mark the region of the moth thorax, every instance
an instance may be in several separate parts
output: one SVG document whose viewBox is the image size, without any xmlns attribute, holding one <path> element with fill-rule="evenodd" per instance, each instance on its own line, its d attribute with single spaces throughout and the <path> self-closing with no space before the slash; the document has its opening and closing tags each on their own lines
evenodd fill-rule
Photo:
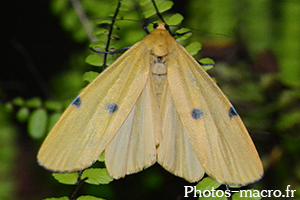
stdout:
<svg viewBox="0 0 300 200">
<path fill-rule="evenodd" d="M 156 94 L 158 102 L 158 105 L 160 105 L 161 96 L 163 93 L 165 88 L 167 77 L 167 67 L 166 63 L 156 62 L 155 64 L 155 62 L 151 65 L 151 69 L 152 79 L 154 82 L 154 90 Z"/>
</svg>

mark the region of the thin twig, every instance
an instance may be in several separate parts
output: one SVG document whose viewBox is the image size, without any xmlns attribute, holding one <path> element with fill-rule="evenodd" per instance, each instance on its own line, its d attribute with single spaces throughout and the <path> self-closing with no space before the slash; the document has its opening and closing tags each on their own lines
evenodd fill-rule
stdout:
<svg viewBox="0 0 300 200">
<path fill-rule="evenodd" d="M 165 23 L 164 19 L 163 18 L 158 9 L 158 7 L 157 7 L 155 2 L 153 1 L 155 0 L 151 0 L 152 3 L 156 11 L 156 13 L 160 19 L 161 21 Z"/>
<path fill-rule="evenodd" d="M 81 176 L 84 170 L 82 170 L 78 172 L 78 176 L 76 185 L 69 199 L 71 200 L 75 200 L 77 195 L 77 193 L 79 189 L 82 185 L 88 178 L 87 177 L 81 180 Z"/>
</svg>

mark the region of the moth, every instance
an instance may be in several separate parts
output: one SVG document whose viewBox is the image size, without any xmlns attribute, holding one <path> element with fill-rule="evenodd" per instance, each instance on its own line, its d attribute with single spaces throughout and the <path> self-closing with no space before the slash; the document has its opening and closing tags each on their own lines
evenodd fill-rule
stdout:
<svg viewBox="0 0 300 200">
<path fill-rule="evenodd" d="M 138 172 L 152 165 L 157 162 L 168 171 L 191 182 L 199 181 L 206 173 L 220 183 L 234 185 L 244 185 L 254 182 L 262 177 L 263 169 L 261 161 L 254 145 L 241 119 L 229 101 L 216 84 L 193 57 L 168 32 L 164 23 L 160 22 L 154 31 L 139 42 L 134 45 L 105 70 L 77 96 L 64 113 L 49 134 L 42 145 L 37 156 L 39 164 L 48 169 L 55 172 L 73 172 L 85 169 L 90 166 L 96 161 L 103 151 L 105 151 L 105 162 L 108 172 L 113 178 L 118 179 L 126 175 Z"/>
</svg>

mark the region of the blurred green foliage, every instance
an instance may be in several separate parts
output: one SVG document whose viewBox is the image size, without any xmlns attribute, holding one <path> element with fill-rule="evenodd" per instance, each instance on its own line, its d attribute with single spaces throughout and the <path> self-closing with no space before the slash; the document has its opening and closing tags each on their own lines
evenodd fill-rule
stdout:
<svg viewBox="0 0 300 200">
<path fill-rule="evenodd" d="M 173 1 L 157 0 L 156 2 L 165 20 L 171 25 L 178 25 L 182 21 L 180 26 L 193 29 L 192 33 L 178 38 L 178 42 L 188 47 L 197 58 L 210 57 L 214 59 L 216 67 L 209 71 L 215 78 L 222 89 L 238 110 L 255 142 L 264 164 L 266 177 L 252 186 L 258 189 L 276 189 L 284 191 L 287 185 L 291 185 L 292 189 L 297 190 L 296 196 L 300 199 L 300 158 L 299 136 L 300 126 L 300 61 L 299 57 L 300 53 L 300 2 L 295 0 L 287 1 L 279 0 L 275 1 L 267 0 L 258 1 L 246 0 L 237 1 L 201 0 Z M 70 1 L 66 0 L 51 0 L 49 6 L 50 11 L 60 23 L 61 27 L 74 42 L 83 46 L 80 51 L 72 52 L 66 63 L 61 63 L 61 67 L 68 66 L 57 73 L 53 73 L 47 83 L 50 87 L 52 93 L 49 98 L 39 96 L 26 99 L 14 96 L 10 99 L 8 94 L 3 94 L 6 104 L 1 104 L 1 143 L 3 165 L 1 168 L 0 199 L 26 199 L 20 195 L 16 198 L 13 191 L 18 190 L 17 178 L 13 178 L 9 175 L 14 173 L 16 162 L 16 131 L 12 124 L 17 122 L 12 119 L 13 113 L 21 129 L 28 129 L 28 134 L 36 143 L 35 151 L 31 152 L 32 157 L 36 157 L 36 151 L 45 136 L 58 119 L 61 113 L 77 95 L 84 86 L 95 78 L 97 72 L 88 72 L 83 76 L 84 72 L 91 70 L 101 72 L 103 57 L 92 52 L 87 48 L 90 44 L 94 48 L 104 51 L 107 39 L 108 29 L 118 1 L 105 0 L 101 1 L 95 0 Z M 88 186 L 82 189 L 85 193 L 109 199 L 127 198 L 135 191 L 136 199 L 146 196 L 150 199 L 160 199 L 151 193 L 158 193 L 161 198 L 180 196 L 183 191 L 183 185 L 189 185 L 181 179 L 177 184 L 179 189 L 166 187 L 170 182 L 162 176 L 157 166 L 143 172 L 141 180 L 134 175 L 127 176 L 131 187 L 125 187 L 123 181 L 116 181 L 104 186 Z M 156 15 L 150 0 L 123 0 L 114 28 L 110 47 L 111 51 L 132 45 L 143 38 L 145 34 L 141 27 L 144 16 L 150 22 L 160 21 Z M 59 187 L 45 177 L 43 184 L 47 185 L 44 189 L 55 192 Z M 107 65 L 111 64 L 119 55 L 108 56 Z M 40 191 L 36 191 L 36 200 L 40 197 L 47 197 Z M 179 27 L 170 26 L 173 32 Z M 69 194 L 71 190 L 57 193 Z M 89 67 L 86 62 L 97 67 Z M 178 33 L 187 31 L 182 28 Z M 182 190 L 178 195 L 176 190 Z M 196 54 L 201 47 L 200 53 Z M 152 30 L 150 24 L 148 28 Z"/>
</svg>

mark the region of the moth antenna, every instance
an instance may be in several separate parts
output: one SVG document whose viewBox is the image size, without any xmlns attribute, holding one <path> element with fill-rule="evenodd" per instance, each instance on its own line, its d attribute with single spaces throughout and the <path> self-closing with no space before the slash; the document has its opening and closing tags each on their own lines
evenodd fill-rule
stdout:
<svg viewBox="0 0 300 200">
<path fill-rule="evenodd" d="M 150 32 L 147 27 L 147 25 L 146 27 L 144 24 L 143 29 L 146 33 L 148 36 L 150 33 Z"/>
</svg>

